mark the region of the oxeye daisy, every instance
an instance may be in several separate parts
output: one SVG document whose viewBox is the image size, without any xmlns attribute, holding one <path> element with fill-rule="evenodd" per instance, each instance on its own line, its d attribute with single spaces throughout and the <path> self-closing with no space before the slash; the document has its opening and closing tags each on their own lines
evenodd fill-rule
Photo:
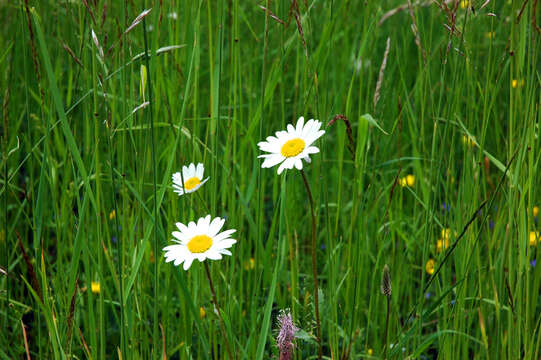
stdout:
<svg viewBox="0 0 541 360">
<path fill-rule="evenodd" d="M 295 127 L 291 124 L 287 124 L 287 131 L 277 131 L 275 136 L 270 136 L 264 141 L 258 143 L 260 150 L 269 153 L 258 156 L 265 159 L 261 166 L 266 169 L 280 164 L 276 173 L 281 174 L 284 169 L 291 169 L 295 166 L 298 170 L 302 170 L 302 160 L 310 162 L 309 154 L 314 154 L 319 152 L 318 148 L 311 145 L 326 132 L 324 130 L 320 130 L 321 122 L 317 120 L 311 119 L 304 123 L 304 117 L 300 116 Z"/>
<path fill-rule="evenodd" d="M 188 166 L 182 166 L 182 177 L 180 172 L 177 172 L 172 175 L 173 185 L 174 191 L 180 196 L 186 193 L 190 193 L 195 191 L 201 187 L 209 178 L 203 179 L 204 171 L 204 166 L 201 162 L 196 165 L 192 163 Z"/>
<path fill-rule="evenodd" d="M 227 249 L 237 242 L 229 236 L 237 230 L 233 229 L 220 232 L 224 224 L 225 220 L 218 217 L 211 220 L 211 214 L 207 216 L 198 220 L 197 223 L 190 221 L 187 226 L 179 222 L 176 225 L 179 231 L 173 231 L 172 234 L 174 238 L 172 241 L 178 243 L 164 247 L 166 262 L 174 261 L 174 265 L 177 266 L 183 263 L 184 270 L 188 270 L 195 258 L 202 263 L 205 259 L 220 260 L 223 255 L 231 255 L 231 252 Z"/>
</svg>

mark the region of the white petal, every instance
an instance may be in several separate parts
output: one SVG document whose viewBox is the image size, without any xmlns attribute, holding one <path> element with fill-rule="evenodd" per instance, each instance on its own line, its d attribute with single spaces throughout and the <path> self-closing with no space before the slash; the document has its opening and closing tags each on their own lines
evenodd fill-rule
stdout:
<svg viewBox="0 0 541 360">
<path fill-rule="evenodd" d="M 232 234 L 236 232 L 236 230 L 234 229 L 231 229 L 224 231 L 213 237 L 213 242 L 218 243 L 219 243 L 225 239 L 229 238 Z"/>
<path fill-rule="evenodd" d="M 285 157 L 280 154 L 275 154 L 268 156 L 262 164 L 261 167 L 264 168 L 269 168 L 274 166 L 285 160 Z"/>
<path fill-rule="evenodd" d="M 198 163 L 196 170 L 196 176 L 200 179 L 204 178 L 203 177 L 204 171 L 204 165 L 202 163 Z"/>
<path fill-rule="evenodd" d="M 173 261 L 173 265 L 176 266 L 177 266 L 186 260 L 186 253 L 180 252 L 173 252 L 175 253 L 170 253 L 166 258 L 166 262 L 168 262 Z"/>
<path fill-rule="evenodd" d="M 203 185 L 203 184 L 209 180 L 209 177 L 205 178 L 207 179 L 202 180 L 200 184 L 199 183 L 199 187 Z"/>
<path fill-rule="evenodd" d="M 173 245 L 169 245 L 163 248 L 162 251 L 170 252 L 173 251 L 182 246 L 183 245 L 174 244 Z M 167 253 L 166 256 L 168 256 Z"/>
<path fill-rule="evenodd" d="M 212 237 L 216 236 L 223 226 L 225 222 L 225 219 L 222 219 L 218 217 L 215 217 L 210 224 L 208 234 L 208 236 Z"/>
<path fill-rule="evenodd" d="M 306 144 L 309 145 L 311 144 L 324 134 L 325 134 L 325 130 L 321 130 L 314 133 L 307 135 L 307 137 L 305 139 Z"/>
<path fill-rule="evenodd" d="M 198 220 L 197 227 L 199 232 L 207 234 L 206 233 L 208 232 L 209 226 L 210 225 L 211 215 L 207 215 L 207 216 L 203 218 L 203 217 Z"/>
<path fill-rule="evenodd" d="M 207 257 L 206 252 L 204 253 L 200 253 L 194 254 L 197 259 L 200 261 L 198 262 L 203 262 Z"/>
<path fill-rule="evenodd" d="M 287 130 L 289 134 L 295 134 L 295 126 L 294 128 L 292 124 L 288 124 L 287 126 Z"/>
<path fill-rule="evenodd" d="M 213 260 L 218 260 L 222 259 L 222 255 L 217 251 L 212 251 L 208 250 L 206 254 L 207 254 L 207 258 Z"/>
<path fill-rule="evenodd" d="M 195 169 L 195 165 L 196 164 L 192 163 L 189 165 L 189 169 L 193 177 L 195 175 L 196 167 Z"/>
<path fill-rule="evenodd" d="M 295 162 L 295 166 L 298 170 L 302 170 L 302 162 L 301 158 L 297 158 Z"/>
<path fill-rule="evenodd" d="M 303 151 L 307 154 L 313 154 L 318 153 L 320 152 L 319 148 L 318 148 L 314 146 L 311 146 L 307 148 Z"/>
<path fill-rule="evenodd" d="M 184 191 L 187 193 L 192 193 L 199 189 L 201 186 L 201 184 L 199 184 L 195 186 L 191 189 L 189 190 Z"/>
<path fill-rule="evenodd" d="M 178 222 L 175 224 L 180 231 L 181 232 L 186 233 L 184 232 L 188 232 L 188 227 L 182 223 L 180 222 Z"/>
<path fill-rule="evenodd" d="M 188 255 L 185 259 L 184 262 L 183 268 L 184 270 L 188 270 L 192 263 L 194 259 L 193 257 Z"/>
<path fill-rule="evenodd" d="M 285 168 L 285 162 L 286 161 L 282 162 L 280 166 L 278 167 L 277 174 L 280 175 L 283 171 Z"/>
<path fill-rule="evenodd" d="M 296 158 L 297 157 L 289 157 L 291 158 L 287 158 L 280 166 L 278 170 L 278 174 L 282 174 L 281 173 L 285 168 L 290 169 L 292 169 L 294 165 Z"/>
<path fill-rule="evenodd" d="M 280 141 L 276 140 L 272 142 L 262 142 L 258 143 L 260 150 L 272 153 L 279 152 L 279 142 Z"/>
<path fill-rule="evenodd" d="M 185 258 L 178 257 L 174 258 L 171 258 L 172 261 L 174 259 L 173 265 L 176 266 L 180 265 L 181 263 L 185 261 Z"/>
<path fill-rule="evenodd" d="M 228 250 L 225 249 L 221 249 L 217 251 L 219 252 L 219 253 L 224 255 L 228 255 L 230 256 L 233 254 Z"/>
<path fill-rule="evenodd" d="M 226 240 L 222 240 L 217 246 L 217 248 L 221 249 L 225 249 L 229 248 L 238 241 L 234 239 L 224 239 Z"/>
<path fill-rule="evenodd" d="M 296 130 L 297 134 L 301 135 L 304 125 L 304 118 L 302 115 L 298 120 L 296 126 Z"/>
<path fill-rule="evenodd" d="M 170 262 L 174 260 L 175 260 L 177 259 L 173 257 L 169 257 L 165 256 L 165 261 L 166 263 Z M 176 266 L 175 263 L 174 265 Z"/>
<path fill-rule="evenodd" d="M 196 232 L 198 228 L 197 227 L 196 223 L 194 221 L 190 221 L 188 224 L 188 230 L 190 234 L 190 235 Z"/>
<path fill-rule="evenodd" d="M 184 233 L 176 231 L 174 231 L 173 230 L 172 235 L 176 238 L 171 240 L 174 241 L 182 243 L 183 243 L 190 239 L 184 234 Z"/>
<path fill-rule="evenodd" d="M 189 178 L 189 168 L 185 166 L 183 166 L 182 169 L 182 177 L 184 181 L 188 180 Z"/>
<path fill-rule="evenodd" d="M 307 156 L 303 158 L 304 161 L 308 163 L 311 163 L 311 159 Z"/>
<path fill-rule="evenodd" d="M 304 126 L 304 127 L 301 134 L 302 138 L 306 138 L 310 133 L 312 130 L 313 125 L 314 127 L 314 121 L 315 120 L 311 119 L 309 120 L 308 120 Z"/>
<path fill-rule="evenodd" d="M 166 260 L 164 261 L 169 262 L 170 262 L 174 260 L 174 265 L 177 266 L 185 260 L 187 254 L 186 247 L 182 245 L 172 245 L 165 247 L 163 250 L 167 252 L 164 255 Z"/>
<path fill-rule="evenodd" d="M 288 133 L 289 132 L 281 130 L 283 131 L 278 131 L 277 130 L 276 135 L 278 139 L 278 140 L 282 141 L 286 138 L 288 137 Z"/>
</svg>

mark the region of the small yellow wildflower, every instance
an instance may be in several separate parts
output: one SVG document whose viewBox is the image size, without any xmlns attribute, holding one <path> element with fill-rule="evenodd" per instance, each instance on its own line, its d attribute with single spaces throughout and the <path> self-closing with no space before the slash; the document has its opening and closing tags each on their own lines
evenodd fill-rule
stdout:
<svg viewBox="0 0 541 360">
<path fill-rule="evenodd" d="M 247 262 L 246 260 L 245 267 L 244 265 L 245 269 L 246 270 L 253 270 L 255 266 L 255 262 L 254 258 L 250 258 Z"/>
<path fill-rule="evenodd" d="M 525 81 L 524 80 L 524 79 L 519 80 L 515 79 L 513 79 L 512 82 L 512 87 L 515 88 L 524 86 Z"/>
<path fill-rule="evenodd" d="M 200 318 L 202 319 L 206 316 L 206 312 L 204 308 L 202 307 L 200 307 Z"/>
<path fill-rule="evenodd" d="M 462 9 L 465 9 L 471 6 L 471 2 L 468 0 L 461 0 L 460 4 Z"/>
<path fill-rule="evenodd" d="M 450 244 L 450 240 L 447 238 L 443 238 L 445 239 L 439 239 L 437 240 L 436 249 L 438 253 L 439 253 L 448 248 Z"/>
<path fill-rule="evenodd" d="M 426 264 L 425 267 L 426 272 L 430 275 L 432 275 L 434 273 L 435 269 L 435 261 L 433 259 L 429 259 Z"/>
<path fill-rule="evenodd" d="M 110 213 L 109 215 L 109 219 L 112 220 L 116 217 L 116 212 L 114 208 Z"/>
<path fill-rule="evenodd" d="M 444 228 L 446 229 L 442 229 L 441 234 L 442 239 L 447 240 L 449 240 L 451 235 L 451 231 L 450 228 Z"/>
<path fill-rule="evenodd" d="M 467 135 L 463 135 L 462 140 L 463 144 L 471 147 L 472 146 L 475 144 L 475 138 L 470 137 Z"/>
<path fill-rule="evenodd" d="M 91 284 L 91 289 L 92 293 L 99 294 L 101 291 L 101 287 L 99 282 L 96 282 L 92 281 Z"/>
<path fill-rule="evenodd" d="M 537 217 L 539 213 L 539 208 L 538 206 L 534 206 L 532 209 L 532 213 L 533 217 Z"/>
<path fill-rule="evenodd" d="M 413 187 L 415 183 L 415 176 L 411 174 L 410 174 L 406 176 L 407 185 L 410 187 Z"/>
<path fill-rule="evenodd" d="M 367 354 L 370 356 L 372 356 L 374 352 L 372 348 L 370 348 L 367 350 Z"/>
<path fill-rule="evenodd" d="M 411 174 L 408 175 L 399 179 L 398 182 L 401 187 L 407 187 L 405 186 L 412 187 L 413 187 L 415 183 L 415 176 Z"/>
<path fill-rule="evenodd" d="M 540 240 L 540 233 L 537 231 L 531 231 L 529 234 L 529 245 L 532 246 L 536 246 L 537 244 Z"/>
<path fill-rule="evenodd" d="M 490 39 L 494 39 L 494 32 L 488 32 L 485 34 L 486 38 Z"/>
</svg>

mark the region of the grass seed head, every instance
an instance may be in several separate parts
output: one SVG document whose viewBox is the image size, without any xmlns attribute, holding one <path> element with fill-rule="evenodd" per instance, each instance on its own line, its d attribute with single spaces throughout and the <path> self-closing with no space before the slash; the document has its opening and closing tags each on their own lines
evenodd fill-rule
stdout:
<svg viewBox="0 0 541 360">
<path fill-rule="evenodd" d="M 380 289 L 382 294 L 388 297 L 390 297 L 392 292 L 392 285 L 391 276 L 389 268 L 387 264 L 385 264 L 385 265 L 382 272 L 382 278 L 381 285 Z"/>
</svg>

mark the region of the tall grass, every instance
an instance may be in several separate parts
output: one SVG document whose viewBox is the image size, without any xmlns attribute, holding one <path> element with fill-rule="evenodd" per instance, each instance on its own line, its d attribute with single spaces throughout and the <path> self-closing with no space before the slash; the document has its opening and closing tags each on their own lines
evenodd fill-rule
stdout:
<svg viewBox="0 0 541 360">
<path fill-rule="evenodd" d="M 278 176 L 275 169 L 261 169 L 257 143 L 302 116 L 332 123 L 318 144 L 321 150 L 304 169 L 313 194 L 317 224 L 317 256 L 323 356 L 335 359 L 382 358 L 483 358 L 536 359 L 540 357 L 541 271 L 535 264 L 539 249 L 535 235 L 541 226 L 532 209 L 541 205 L 539 104 L 541 96 L 538 1 L 381 2 L 331 1 L 155 1 L 143 3 L 95 0 L 62 2 L 24 0 L 0 3 L 0 49 L 2 113 L 1 132 L 0 323 L 0 359 L 33 358 L 226 359 L 225 335 L 236 359 L 277 358 L 276 319 L 281 309 L 289 308 L 299 331 L 294 350 L 295 359 L 317 358 L 311 248 L 311 214 L 301 174 L 294 169 Z M 170 242 L 175 222 L 187 222 L 209 214 L 226 218 L 227 227 L 238 229 L 232 256 L 209 264 L 227 336 L 223 331 L 213 305 L 203 264 L 195 263 L 187 272 L 164 262 L 161 249 Z M 171 189 L 171 174 L 190 162 L 202 162 L 210 179 L 198 192 L 178 197 Z M 388 263 L 393 287 L 387 328 L 387 298 L 380 293 L 381 272 Z M 434 259 L 434 274 L 425 271 L 428 259 Z M 139 14 L 151 8 L 143 20 L 133 23 Z"/>
</svg>

